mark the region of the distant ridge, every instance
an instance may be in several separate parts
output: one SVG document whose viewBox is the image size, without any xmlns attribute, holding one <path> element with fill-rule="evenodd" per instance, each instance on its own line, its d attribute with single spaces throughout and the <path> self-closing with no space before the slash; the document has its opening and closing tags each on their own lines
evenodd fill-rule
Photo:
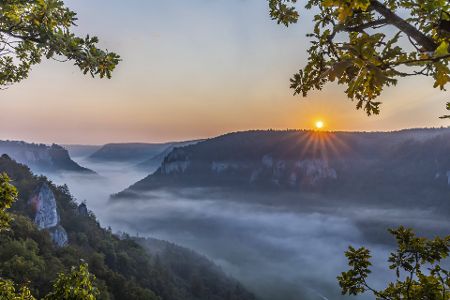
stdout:
<svg viewBox="0 0 450 300">
<path fill-rule="evenodd" d="M 134 163 L 139 169 L 144 169 L 152 167 L 155 163 L 159 165 L 164 157 L 175 147 L 180 147 L 198 142 L 199 141 L 184 141 L 180 142 L 152 143 L 112 143 L 106 144 L 89 156 L 89 159 L 93 161 L 99 161 L 122 162 Z"/>
<path fill-rule="evenodd" d="M 205 141 L 203 140 L 195 140 L 193 141 L 179 142 L 175 142 L 171 143 L 168 147 L 161 152 L 155 155 L 150 158 L 143 161 L 136 165 L 137 168 L 144 170 L 149 170 L 154 168 L 160 166 L 166 156 L 176 148 L 188 146 L 200 142 Z"/>
<path fill-rule="evenodd" d="M 104 161 L 127 162 L 133 162 L 138 163 L 150 158 L 158 154 L 163 151 L 171 145 L 170 143 L 111 143 L 103 146 L 91 155 L 90 154 L 89 159 L 96 161 Z"/>
<path fill-rule="evenodd" d="M 99 150 L 103 145 L 92 145 L 72 144 L 64 144 L 63 147 L 68 150 L 69 154 L 72 158 L 78 157 L 79 158 L 85 158 L 91 155 L 95 152 Z"/>
<path fill-rule="evenodd" d="M 0 155 L 5 154 L 12 158 L 19 163 L 27 165 L 30 168 L 35 172 L 59 172 L 64 171 L 77 172 L 89 174 L 95 174 L 95 172 L 87 168 L 81 166 L 72 160 L 67 150 L 61 146 L 56 144 L 51 145 L 28 143 L 21 141 L 0 141 Z"/>
<path fill-rule="evenodd" d="M 246 189 L 280 189 L 305 191 L 319 189 L 323 191 L 332 186 L 336 190 L 345 193 L 345 189 L 360 188 L 361 192 L 370 186 L 371 181 L 382 182 L 385 187 L 397 182 L 427 182 L 427 184 L 446 184 L 450 173 L 450 128 L 421 128 L 387 132 L 324 132 L 301 130 L 287 130 L 283 131 L 269 130 L 259 130 L 230 133 L 195 144 L 173 149 L 164 159 L 157 171 L 131 186 L 112 198 L 138 197 L 140 193 L 160 188 L 175 187 L 201 187 L 210 186 Z M 388 174 L 382 170 L 391 170 Z"/>
</svg>

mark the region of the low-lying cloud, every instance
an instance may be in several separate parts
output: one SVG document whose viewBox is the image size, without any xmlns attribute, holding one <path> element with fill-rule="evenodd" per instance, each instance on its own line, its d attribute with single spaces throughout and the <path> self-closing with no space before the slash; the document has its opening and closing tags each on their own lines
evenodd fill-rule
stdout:
<svg viewBox="0 0 450 300">
<path fill-rule="evenodd" d="M 374 272 L 371 281 L 376 287 L 382 287 L 387 277 L 387 257 L 394 244 L 385 229 L 401 224 L 414 226 L 424 233 L 443 233 L 450 225 L 447 219 L 435 211 L 396 207 L 374 208 L 362 205 L 342 207 L 335 199 L 323 199 L 319 202 L 303 201 L 292 205 L 292 201 L 267 203 L 258 200 L 268 196 L 255 193 L 242 195 L 203 188 L 176 190 L 161 190 L 142 195 L 142 199 L 109 200 L 109 195 L 117 192 L 145 176 L 127 165 L 95 164 L 84 161 L 83 164 L 99 173 L 100 177 L 75 176 L 71 173 L 52 179 L 58 183 L 67 183 L 72 192 L 80 201 L 86 199 L 88 206 L 99 218 L 103 226 L 110 226 L 116 231 L 124 231 L 134 235 L 149 236 L 166 240 L 191 248 L 209 257 L 222 267 L 224 271 L 238 279 L 263 300 L 333 299 L 342 299 L 336 277 L 348 267 L 344 252 L 350 244 L 356 246 L 366 246 L 373 251 Z M 365 300 L 371 297 L 360 297 Z M 282 198 L 283 194 L 276 196 Z"/>
</svg>

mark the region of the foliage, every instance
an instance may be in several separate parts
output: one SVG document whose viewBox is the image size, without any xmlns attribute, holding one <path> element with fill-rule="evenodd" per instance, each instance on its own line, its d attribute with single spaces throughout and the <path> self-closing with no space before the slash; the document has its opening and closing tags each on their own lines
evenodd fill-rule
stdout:
<svg viewBox="0 0 450 300">
<path fill-rule="evenodd" d="M 0 278 L 0 299 L 11 300 L 35 300 L 35 299 L 31 294 L 30 290 L 26 287 L 24 286 L 19 289 L 19 291 L 17 291 L 15 286 L 13 282 L 9 280 L 5 280 Z"/>
<path fill-rule="evenodd" d="M 53 286 L 53 292 L 46 296 L 44 300 L 95 300 L 99 293 L 98 289 L 93 285 L 94 280 L 95 282 L 95 277 L 89 273 L 87 264 L 83 263 L 83 264 L 76 268 L 74 266 L 69 274 L 60 273 L 56 281 Z"/>
<path fill-rule="evenodd" d="M 291 88 L 298 94 L 305 96 L 313 89 L 321 90 L 326 83 L 332 81 L 347 86 L 346 93 L 349 98 L 357 101 L 357 109 L 364 109 L 368 115 L 380 113 L 380 102 L 375 100 L 385 87 L 396 85 L 398 78 L 417 75 L 430 76 L 434 79 L 434 87 L 443 90 L 450 81 L 449 57 L 450 33 L 450 2 L 446 0 L 431 0 L 427 1 L 411 0 L 398 1 L 392 0 L 359 0 L 355 1 L 329 0 L 309 0 L 306 5 L 306 9 L 314 9 L 314 30 L 307 36 L 312 38 L 307 65 L 291 78 Z M 297 0 L 269 0 L 270 14 L 273 19 L 286 26 L 295 23 L 300 19 L 296 6 Z"/>
<path fill-rule="evenodd" d="M 9 209 L 14 202 L 17 198 L 17 191 L 15 187 L 11 185 L 9 177 L 6 173 L 0 173 L 0 232 L 7 229 L 10 221 L 10 217 L 6 211 L 8 209 Z"/>
<path fill-rule="evenodd" d="M 43 177 L 34 176 L 26 166 L 17 163 L 6 156 L 1 156 L 0 161 L 0 172 L 8 172 L 19 192 L 19 197 L 9 211 L 14 214 L 14 219 L 11 223 L 11 230 L 0 235 L 0 276 L 11 279 L 19 285 L 27 285 L 34 296 L 39 299 L 52 292 L 53 299 L 66 299 L 57 297 L 53 290 L 52 282 L 63 282 L 55 276 L 59 273 L 66 273 L 83 259 L 89 266 L 89 272 L 96 277 L 90 277 L 91 283 L 95 285 L 99 293 L 96 299 L 151 300 L 169 299 L 176 300 L 218 300 L 222 299 L 239 300 L 251 300 L 255 297 L 241 287 L 238 290 L 236 281 L 223 279 L 225 274 L 214 272 L 215 277 L 200 277 L 199 283 L 203 288 L 200 298 L 195 295 L 197 291 L 191 284 L 192 268 L 197 265 L 197 260 L 186 255 L 184 260 L 180 261 L 178 256 L 164 255 L 165 251 L 157 253 L 165 258 L 162 264 L 158 262 L 157 254 L 152 255 L 131 238 L 125 235 L 120 237 L 112 234 L 111 230 L 102 228 L 92 213 L 86 216 L 77 213 L 77 205 L 66 185 L 56 186 Z M 47 231 L 40 231 L 31 220 L 33 214 L 28 201 L 38 186 L 45 182 L 54 193 L 62 225 L 68 233 L 69 245 L 63 248 L 54 247 Z M 187 270 L 187 276 L 181 276 L 175 271 L 180 269 Z M 212 274 L 205 267 L 204 274 Z M 59 275 L 67 279 L 69 275 Z M 186 253 L 187 249 L 179 252 Z M 79 275 L 80 270 L 75 268 Z"/>
<path fill-rule="evenodd" d="M 445 115 L 439 118 L 443 119 L 450 118 L 450 115 Z M 448 102 L 447 105 L 447 110 L 450 111 L 450 102 Z"/>
<path fill-rule="evenodd" d="M 370 292 L 378 299 L 430 299 L 443 300 L 450 299 L 450 285 L 449 270 L 444 269 L 442 262 L 449 254 L 450 236 L 442 238 L 438 237 L 431 239 L 417 237 L 412 230 L 402 227 L 389 232 L 394 235 L 397 240 L 398 249 L 389 256 L 390 269 L 395 271 L 396 277 L 396 281 L 390 284 L 383 290 L 376 290 L 368 284 L 367 279 L 371 272 L 370 267 L 370 251 L 364 247 L 359 249 L 351 248 L 345 253 L 351 268 L 348 272 L 343 272 L 338 278 L 343 294 L 352 295 L 357 295 Z"/>
<path fill-rule="evenodd" d="M 77 20 L 76 13 L 67 8 L 61 0 L 7 0 L 0 3 L 0 87 L 15 83 L 27 78 L 32 66 L 41 62 L 42 58 L 71 61 L 85 74 L 88 73 L 94 76 L 110 78 L 113 70 L 120 60 L 119 55 L 97 48 L 98 38 L 94 36 L 79 37 L 72 33 L 71 29 Z"/>
</svg>

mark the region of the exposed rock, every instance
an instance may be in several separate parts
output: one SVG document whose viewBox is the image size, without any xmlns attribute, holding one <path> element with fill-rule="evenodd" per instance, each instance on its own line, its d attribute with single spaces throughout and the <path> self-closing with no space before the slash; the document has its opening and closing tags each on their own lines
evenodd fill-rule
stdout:
<svg viewBox="0 0 450 300">
<path fill-rule="evenodd" d="M 269 155 L 264 155 L 262 159 L 262 163 L 264 167 L 271 168 L 273 165 L 273 158 Z"/>
<path fill-rule="evenodd" d="M 284 176 L 287 167 L 287 163 L 281 159 L 274 164 L 273 171 L 273 175 L 274 179 L 279 179 Z"/>
<path fill-rule="evenodd" d="M 298 177 L 296 173 L 294 172 L 292 172 L 289 177 L 289 184 L 291 187 L 296 186 Z"/>
<path fill-rule="evenodd" d="M 50 235 L 55 245 L 56 245 L 59 247 L 63 247 L 67 245 L 68 243 L 68 238 L 67 234 L 65 230 L 61 225 L 57 225 L 56 227 L 51 227 L 53 228 L 48 229 Z"/>
<path fill-rule="evenodd" d="M 229 170 L 233 170 L 239 169 L 240 165 L 238 163 L 228 162 L 219 162 L 213 161 L 211 164 L 211 170 L 214 172 L 219 174 Z"/>
<path fill-rule="evenodd" d="M 34 221 L 39 229 L 46 229 L 57 226 L 59 222 L 59 217 L 57 212 L 56 201 L 53 193 L 50 189 L 47 184 L 44 183 L 30 200 L 33 210 L 35 214 Z"/>
<path fill-rule="evenodd" d="M 260 179 L 263 174 L 265 169 L 271 176 L 270 181 L 276 185 L 286 184 L 292 187 L 296 186 L 300 184 L 307 185 L 315 185 L 322 180 L 329 179 L 337 179 L 337 173 L 335 169 L 331 168 L 325 160 L 317 159 L 310 159 L 295 161 L 275 160 L 271 155 L 266 155 L 261 159 L 262 168 L 252 172 L 250 182 L 254 182 Z"/>
<path fill-rule="evenodd" d="M 259 169 L 257 170 L 253 170 L 253 172 L 251 174 L 250 179 L 250 183 L 252 183 L 256 182 L 259 178 L 262 171 Z"/>
<path fill-rule="evenodd" d="M 175 173 L 184 173 L 190 164 L 189 161 L 182 161 L 176 162 L 177 161 L 163 164 L 161 169 L 162 173 L 167 175 Z"/>
<path fill-rule="evenodd" d="M 160 166 L 163 161 L 164 161 L 165 157 L 169 155 L 174 149 L 184 147 L 195 144 L 204 140 L 194 140 L 196 141 L 175 142 L 166 144 L 167 148 L 163 151 L 155 155 L 150 158 L 143 161 L 135 166 L 141 169 L 151 170 L 155 167 Z"/>
<path fill-rule="evenodd" d="M 88 216 L 88 211 L 87 206 L 84 201 L 83 203 L 82 203 L 78 206 L 77 211 L 80 216 Z"/>
<path fill-rule="evenodd" d="M 310 184 L 314 184 L 321 180 L 326 179 L 337 179 L 337 173 L 335 169 L 329 167 L 328 163 L 326 161 L 317 159 L 311 160 L 305 160 L 297 162 L 297 167 L 299 167 L 302 171 L 306 177 Z"/>
<path fill-rule="evenodd" d="M 190 162 L 188 158 L 183 150 L 177 148 L 168 155 L 164 160 L 164 161 L 161 166 L 161 173 L 165 175 L 167 175 L 175 173 L 183 173 L 186 171 L 190 164 Z"/>
<path fill-rule="evenodd" d="M 67 233 L 64 229 L 59 223 L 60 219 L 57 211 L 57 207 L 55 197 L 48 185 L 45 183 L 39 187 L 31 198 L 29 202 L 33 209 L 34 214 L 34 221 L 38 228 L 42 230 L 48 230 L 53 241 L 58 247 L 62 247 L 66 245 L 68 241 Z"/>
<path fill-rule="evenodd" d="M 50 146 L 42 144 L 33 144 L 15 141 L 0 141 L 0 154 L 8 154 L 11 158 L 20 163 L 27 165 L 29 168 L 38 173 L 44 172 L 57 172 L 61 171 L 80 172 L 84 173 L 95 174 L 93 171 L 82 167 L 72 160 L 67 150 L 60 146 L 55 144 Z"/>
</svg>

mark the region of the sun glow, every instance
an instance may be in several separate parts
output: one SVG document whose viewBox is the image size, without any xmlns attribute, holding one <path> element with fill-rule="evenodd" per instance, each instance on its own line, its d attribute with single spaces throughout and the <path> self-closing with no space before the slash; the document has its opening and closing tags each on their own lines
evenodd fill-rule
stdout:
<svg viewBox="0 0 450 300">
<path fill-rule="evenodd" d="M 320 129 L 319 130 L 324 128 L 325 125 L 323 121 L 319 120 L 317 121 L 316 121 L 315 125 L 316 129 Z"/>
</svg>

